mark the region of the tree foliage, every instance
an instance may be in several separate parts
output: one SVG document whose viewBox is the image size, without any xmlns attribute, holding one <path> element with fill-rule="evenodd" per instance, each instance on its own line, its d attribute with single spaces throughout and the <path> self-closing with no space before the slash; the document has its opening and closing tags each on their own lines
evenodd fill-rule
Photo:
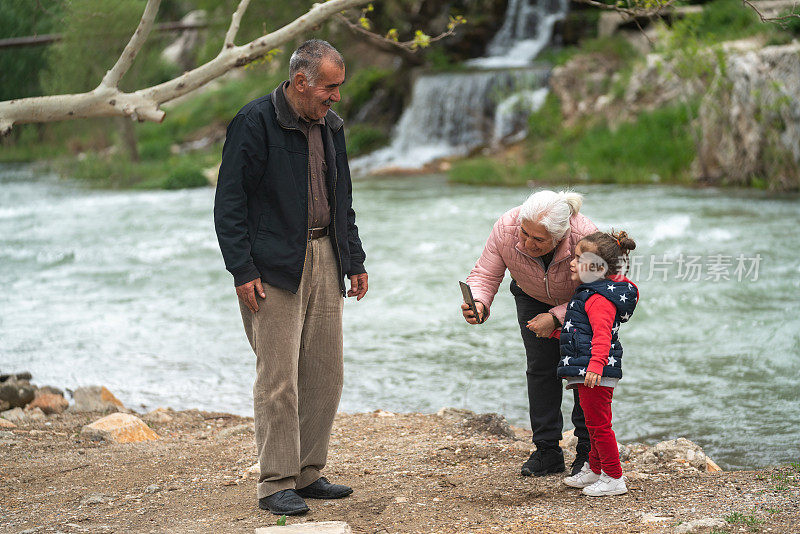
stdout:
<svg viewBox="0 0 800 534">
<path fill-rule="evenodd" d="M 40 84 L 39 75 L 44 65 L 46 51 L 46 47 L 22 47 L 16 48 L 0 49 L 0 71 L 2 78 L 0 85 L 0 101 L 30 96 L 39 96 L 44 93 Z M 46 34 L 57 31 L 63 4 L 60 0 L 41 0 L 34 2 L 27 0 L 1 0 L 0 5 L 0 36 L 7 38 Z"/>
<path fill-rule="evenodd" d="M 42 87 L 50 94 L 85 92 L 94 89 L 105 74 L 114 64 L 138 25 L 146 2 L 142 0 L 72 0 L 66 5 L 61 26 L 62 40 L 50 47 L 46 55 L 46 67 L 42 74 Z M 174 67 L 166 64 L 159 55 L 164 43 L 164 38 L 152 34 L 138 55 L 132 67 L 121 81 L 120 89 L 127 91 L 165 81 L 177 74 Z"/>
</svg>

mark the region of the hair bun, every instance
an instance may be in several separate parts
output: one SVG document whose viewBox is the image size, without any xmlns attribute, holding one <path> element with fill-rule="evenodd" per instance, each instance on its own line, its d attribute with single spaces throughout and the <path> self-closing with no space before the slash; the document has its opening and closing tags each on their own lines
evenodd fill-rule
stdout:
<svg viewBox="0 0 800 534">
<path fill-rule="evenodd" d="M 614 237 L 625 255 L 629 251 L 633 250 L 637 247 L 635 241 L 631 239 L 625 231 L 621 231 L 617 233 L 612 232 L 612 237 Z"/>
</svg>

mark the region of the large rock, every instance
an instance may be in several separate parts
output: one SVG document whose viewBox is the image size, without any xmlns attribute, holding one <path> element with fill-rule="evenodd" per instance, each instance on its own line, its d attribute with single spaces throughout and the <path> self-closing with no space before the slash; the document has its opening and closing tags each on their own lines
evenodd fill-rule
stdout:
<svg viewBox="0 0 800 534">
<path fill-rule="evenodd" d="M 69 403 L 63 396 L 52 393 L 41 393 L 41 389 L 34 400 L 27 405 L 26 410 L 31 410 L 35 408 L 39 408 L 46 414 L 60 414 L 68 407 Z"/>
<path fill-rule="evenodd" d="M 126 410 L 123 403 L 116 398 L 108 389 L 103 386 L 89 386 L 76 389 L 73 394 L 74 405 L 69 408 L 69 411 L 80 412 L 113 412 Z"/>
<path fill-rule="evenodd" d="M 703 100 L 699 112 L 701 131 L 700 149 L 693 166 L 694 173 L 711 182 L 719 182 L 737 185 L 750 185 L 754 179 L 764 179 L 769 189 L 792 190 L 800 189 L 800 42 L 787 45 L 765 47 L 759 50 L 729 55 Z"/>
<path fill-rule="evenodd" d="M 10 377 L 0 385 L 0 401 L 4 401 L 12 407 L 23 407 L 32 401 L 35 396 L 35 388 L 28 383 L 27 380 L 19 380 L 12 376 Z"/>
<path fill-rule="evenodd" d="M 707 458 L 702 448 L 693 442 L 685 438 L 678 438 L 678 439 L 661 442 L 652 447 L 651 452 L 662 461 L 667 462 L 671 462 L 686 463 L 699 470 L 705 471 L 707 464 Z"/>
<path fill-rule="evenodd" d="M 122 413 L 116 413 L 104 417 L 82 428 L 81 435 L 90 440 L 103 440 L 116 443 L 128 443 L 160 439 L 159 436 L 152 430 L 140 419 L 134 415 Z"/>
<path fill-rule="evenodd" d="M 311 522 L 299 523 L 282 526 L 274 526 L 256 529 L 254 534 L 347 534 L 351 534 L 352 530 L 346 522 L 336 521 L 329 521 L 325 522 Z"/>
</svg>

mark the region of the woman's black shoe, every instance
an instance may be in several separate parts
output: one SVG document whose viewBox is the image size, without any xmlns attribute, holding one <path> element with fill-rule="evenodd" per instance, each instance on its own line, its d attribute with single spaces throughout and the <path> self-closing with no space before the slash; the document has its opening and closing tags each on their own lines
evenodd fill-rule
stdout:
<svg viewBox="0 0 800 534">
<path fill-rule="evenodd" d="M 549 474 L 563 472 L 565 467 L 563 452 L 559 447 L 554 448 L 539 448 L 531 454 L 529 458 L 523 465 L 521 469 L 521 475 L 526 476 L 543 476 Z"/>
<path fill-rule="evenodd" d="M 589 453 L 591 448 L 590 443 L 583 443 L 579 442 L 576 448 L 576 457 L 571 466 L 571 476 L 575 476 L 576 474 L 580 472 L 583 467 L 584 463 L 588 462 Z"/>
<path fill-rule="evenodd" d="M 309 509 L 302 497 L 293 489 L 287 489 L 275 493 L 266 497 L 259 499 L 259 508 L 267 510 L 276 515 L 298 515 L 306 513 Z"/>
</svg>

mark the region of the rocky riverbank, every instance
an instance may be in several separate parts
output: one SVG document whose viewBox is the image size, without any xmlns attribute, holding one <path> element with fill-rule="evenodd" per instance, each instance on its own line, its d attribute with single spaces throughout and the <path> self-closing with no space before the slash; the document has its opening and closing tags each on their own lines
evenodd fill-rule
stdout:
<svg viewBox="0 0 800 534">
<path fill-rule="evenodd" d="M 563 485 L 559 475 L 537 478 L 519 477 L 519 467 L 532 450 L 529 431 L 509 426 L 501 416 L 443 408 L 438 414 L 398 414 L 382 412 L 337 415 L 331 442 L 331 455 L 326 474 L 333 480 L 354 486 L 354 496 L 340 501 L 310 501 L 311 513 L 287 522 L 346 521 L 354 532 L 373 533 L 414 532 L 800 532 L 800 465 L 753 471 L 723 472 L 695 444 L 684 439 L 652 445 L 630 444 L 620 447 L 630 492 L 620 497 L 593 499 Z M 145 414 L 126 413 L 125 417 L 148 422 L 138 443 L 107 430 L 97 431 L 104 412 L 74 410 L 74 403 L 67 411 L 40 416 L 36 409 L 26 410 L 12 422 L 2 416 L 0 434 L 0 516 L 1 532 L 253 532 L 256 528 L 274 525 L 277 518 L 257 509 L 255 497 L 255 456 L 252 419 L 223 413 L 161 409 Z"/>
</svg>

